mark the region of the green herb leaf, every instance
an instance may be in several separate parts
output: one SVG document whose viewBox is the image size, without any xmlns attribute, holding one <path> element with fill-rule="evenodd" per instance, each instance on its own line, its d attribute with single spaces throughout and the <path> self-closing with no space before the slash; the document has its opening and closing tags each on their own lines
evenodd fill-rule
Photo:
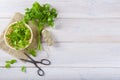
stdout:
<svg viewBox="0 0 120 80">
<path fill-rule="evenodd" d="M 11 59 L 13 60 L 6 61 L 5 67 L 8 68 L 12 67 L 11 66 L 11 64 L 13 64 L 17 62 L 15 59 Z"/>
<path fill-rule="evenodd" d="M 13 64 L 17 62 L 17 61 L 13 59 L 13 60 L 10 61 L 11 64 Z"/>
<path fill-rule="evenodd" d="M 30 54 L 35 57 L 36 57 L 36 50 L 34 49 L 30 49 L 28 50 L 29 54 Z"/>
<path fill-rule="evenodd" d="M 26 67 L 24 66 L 22 66 L 21 69 L 22 72 L 26 72 Z"/>
<path fill-rule="evenodd" d="M 5 67 L 8 68 L 10 68 L 10 66 L 11 68 L 10 63 L 6 63 Z"/>
<path fill-rule="evenodd" d="M 13 64 L 17 62 L 15 59 L 10 60 L 5 62 L 8 63 Z"/>
</svg>

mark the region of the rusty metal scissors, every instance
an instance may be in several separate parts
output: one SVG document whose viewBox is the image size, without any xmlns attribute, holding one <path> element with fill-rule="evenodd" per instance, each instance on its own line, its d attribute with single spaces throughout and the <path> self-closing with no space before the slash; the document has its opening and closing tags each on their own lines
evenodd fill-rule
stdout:
<svg viewBox="0 0 120 80">
<path fill-rule="evenodd" d="M 39 76 L 44 76 L 45 73 L 44 72 L 38 65 L 38 63 L 42 64 L 43 65 L 50 65 L 52 63 L 47 59 L 41 59 L 40 61 L 36 61 L 30 57 L 27 53 L 23 53 L 31 60 L 23 59 L 19 59 L 26 62 L 29 62 L 35 65 L 38 69 L 37 73 L 38 73 Z"/>
</svg>

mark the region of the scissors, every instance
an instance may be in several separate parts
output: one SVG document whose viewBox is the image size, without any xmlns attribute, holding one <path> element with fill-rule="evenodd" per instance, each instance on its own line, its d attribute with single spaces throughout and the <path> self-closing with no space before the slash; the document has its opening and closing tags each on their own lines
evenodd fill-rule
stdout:
<svg viewBox="0 0 120 80">
<path fill-rule="evenodd" d="M 35 65 L 36 67 L 37 69 L 38 67 L 37 74 L 40 76 L 44 76 L 45 73 L 44 72 L 38 65 L 38 63 L 42 64 L 43 65 L 50 65 L 52 63 L 47 59 L 41 59 L 40 61 L 36 61 L 30 57 L 27 53 L 23 53 L 31 60 L 23 59 L 19 59 L 26 62 L 29 62 Z"/>
</svg>

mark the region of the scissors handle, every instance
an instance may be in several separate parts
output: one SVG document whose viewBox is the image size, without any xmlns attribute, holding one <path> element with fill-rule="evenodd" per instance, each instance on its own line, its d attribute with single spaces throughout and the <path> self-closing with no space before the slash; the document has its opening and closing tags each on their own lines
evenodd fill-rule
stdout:
<svg viewBox="0 0 120 80">
<path fill-rule="evenodd" d="M 46 65 L 50 65 L 52 63 L 47 59 L 43 59 L 39 62 L 41 62 L 41 64 Z"/>
<path fill-rule="evenodd" d="M 44 72 L 40 67 L 37 72 L 38 75 L 40 76 L 44 76 L 45 73 Z"/>
<path fill-rule="evenodd" d="M 32 63 L 38 68 L 38 70 L 37 73 L 39 76 L 44 76 L 45 73 L 44 72 L 37 64 L 37 63 L 40 63 L 44 65 L 50 65 L 52 63 L 48 60 L 47 59 L 41 59 L 41 61 L 36 61 L 33 59 L 27 53 L 24 53 L 30 60 L 26 60 L 26 59 L 20 59 L 24 61 Z M 31 61 L 30 61 L 31 60 Z"/>
</svg>

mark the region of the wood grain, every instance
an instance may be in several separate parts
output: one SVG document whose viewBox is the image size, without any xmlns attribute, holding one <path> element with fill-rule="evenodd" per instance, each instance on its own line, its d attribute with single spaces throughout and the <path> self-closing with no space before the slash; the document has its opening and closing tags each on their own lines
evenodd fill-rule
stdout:
<svg viewBox="0 0 120 80">
<path fill-rule="evenodd" d="M 119 59 L 120 55 L 120 48 L 119 50 L 120 46 L 120 43 L 56 43 L 56 46 L 47 48 L 49 47 L 44 46 L 45 49 L 49 48 L 48 49 L 48 50 L 42 52 L 38 52 L 38 57 L 34 59 L 39 60 L 45 58 L 49 59 L 52 63 L 53 64 L 49 67 L 61 67 L 59 66 L 64 67 L 120 67 L 120 57 Z M 3 51 L 0 51 L 1 52 L 0 55 L 2 57 L 0 61 L 1 61 L 0 66 L 3 67 L 4 67 L 6 59 L 7 60 L 12 59 L 12 57 L 8 55 Z M 14 66 L 20 66 L 25 65 L 29 67 L 30 66 L 35 66 L 32 64 L 26 64 L 22 62 L 18 61 L 17 63 L 12 66 L 16 67 Z M 41 66 L 43 66 L 42 64 Z M 49 53 L 46 53 L 47 52 Z"/>
<path fill-rule="evenodd" d="M 96 42 L 100 43 L 102 42 L 111 43 L 109 42 L 116 43 L 120 43 L 120 19 L 96 19 L 90 18 L 92 19 L 57 19 L 56 21 L 55 28 L 53 29 L 48 29 L 53 35 L 53 37 L 56 43 L 57 42 L 87 42 L 92 43 Z M 2 32 L 8 24 L 10 20 L 11 19 L 0 19 L 0 33 L 2 33 Z"/>
<path fill-rule="evenodd" d="M 37 1 L 41 3 L 50 3 L 53 7 L 57 8 L 57 9 L 59 13 L 59 17 L 62 18 L 92 18 L 90 17 L 94 18 L 98 18 L 113 17 L 119 18 L 120 16 L 120 1 L 118 0 L 74 0 L 76 1 L 70 0 L 56 0 L 58 1 L 52 0 L 35 0 Z M 20 1 L 12 0 L 13 1 L 5 0 L 1 0 L 0 3 L 0 9 L 1 7 L 0 13 L 0 17 L 11 17 L 11 15 L 12 15 L 16 12 L 21 12 L 23 13 L 25 8 L 28 7 L 30 7 L 34 1 L 34 0 L 18 0 Z"/>
<path fill-rule="evenodd" d="M 2 70 L 0 67 L 0 73 L 1 71 L 0 76 L 1 74 L 0 79 L 5 80 L 10 80 L 8 79 L 16 80 L 20 79 L 18 80 L 119 80 L 120 78 L 119 73 L 120 75 L 120 68 L 42 68 L 45 70 L 46 74 L 46 76 L 41 77 L 36 74 L 36 70 L 38 69 L 34 68 L 27 68 L 27 73 L 22 73 L 20 70 L 20 68 L 16 68 L 6 69 L 2 68 Z M 16 74 L 17 72 L 17 76 Z"/>
</svg>

